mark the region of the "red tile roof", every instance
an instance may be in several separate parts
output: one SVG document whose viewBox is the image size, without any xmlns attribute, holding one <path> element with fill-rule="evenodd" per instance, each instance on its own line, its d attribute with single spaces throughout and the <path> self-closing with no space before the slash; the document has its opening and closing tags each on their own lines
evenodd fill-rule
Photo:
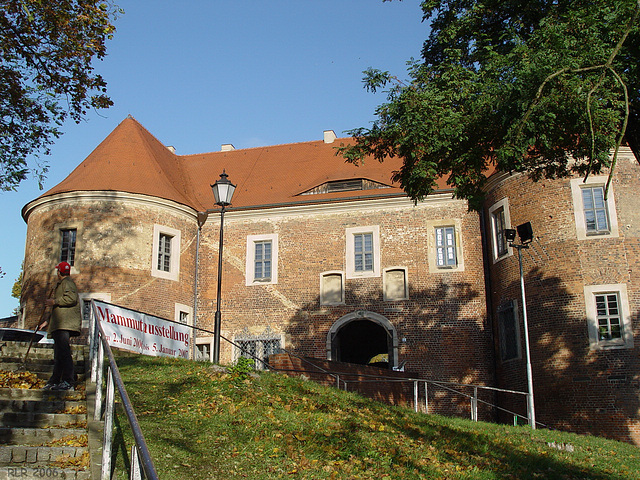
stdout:
<svg viewBox="0 0 640 480">
<path fill-rule="evenodd" d="M 210 185 L 216 181 L 224 168 L 232 183 L 237 185 L 232 207 L 237 208 L 313 202 L 393 194 L 403 195 L 399 185 L 391 181 L 392 172 L 400 168 L 401 160 L 395 157 L 382 163 L 370 158 L 361 166 L 352 165 L 336 154 L 335 147 L 351 139 L 339 139 L 331 144 L 317 141 L 189 155 L 177 155 L 168 149 L 133 118 L 128 117 L 64 180 L 41 197 L 73 191 L 117 191 L 149 195 L 174 201 L 201 211 L 215 207 Z M 353 191 L 301 196 L 299 194 L 325 182 L 363 178 L 387 185 L 393 188 Z"/>
</svg>

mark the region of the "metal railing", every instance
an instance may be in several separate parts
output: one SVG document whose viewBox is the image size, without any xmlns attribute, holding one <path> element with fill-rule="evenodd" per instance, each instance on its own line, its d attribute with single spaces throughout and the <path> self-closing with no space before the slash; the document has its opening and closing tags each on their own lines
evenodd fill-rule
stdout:
<svg viewBox="0 0 640 480">
<path fill-rule="evenodd" d="M 382 381 L 390 383 L 413 383 L 413 407 L 415 412 L 419 412 L 424 404 L 424 413 L 429 413 L 429 388 L 439 388 L 468 399 L 470 406 L 470 417 L 472 421 L 479 421 L 478 410 L 479 403 L 513 416 L 514 424 L 518 424 L 518 419 L 526 419 L 528 423 L 532 413 L 528 411 L 526 415 L 520 414 L 486 401 L 479 398 L 479 391 L 490 391 L 527 397 L 527 392 L 505 389 L 477 384 L 465 384 L 450 382 L 430 380 L 422 378 L 403 378 L 381 375 L 358 373 L 335 372 L 329 371 L 307 359 L 281 348 L 283 353 L 299 359 L 303 362 L 312 366 L 315 370 L 308 370 L 294 369 L 295 372 L 310 374 L 323 374 L 333 377 L 336 381 L 336 387 L 345 391 L 349 391 L 349 385 L 355 384 L 376 383 Z M 420 388 L 422 384 L 424 393 L 423 404 L 421 402 Z M 472 389 L 472 393 L 465 393 L 462 389 Z M 536 425 L 544 427 L 547 426 L 536 421 Z M 358 377 L 358 379 L 349 379 L 349 377 Z M 280 369 L 273 369 L 279 371 L 288 371 Z M 527 411 L 530 404 L 527 403 Z"/>
<path fill-rule="evenodd" d="M 104 417 L 104 431 L 101 470 L 101 480 L 109 480 L 111 476 L 111 470 L 116 388 L 119 395 L 134 438 L 134 444 L 131 451 L 131 460 L 130 479 L 137 480 L 144 478 L 150 480 L 158 480 L 158 476 L 131 402 L 119 372 L 114 356 L 108 343 L 92 302 L 90 330 L 90 345 L 91 379 L 96 386 L 94 419 L 100 421 Z M 108 360 L 106 386 L 106 395 L 103 395 L 103 378 L 105 353 Z"/>
</svg>

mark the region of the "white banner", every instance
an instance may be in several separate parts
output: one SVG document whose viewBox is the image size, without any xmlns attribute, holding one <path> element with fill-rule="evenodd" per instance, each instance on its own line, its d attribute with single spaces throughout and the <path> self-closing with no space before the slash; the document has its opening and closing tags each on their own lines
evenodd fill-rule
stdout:
<svg viewBox="0 0 640 480">
<path fill-rule="evenodd" d="M 191 341 L 191 328 L 186 325 L 175 323 L 153 316 L 92 299 L 94 313 L 99 319 L 110 346 L 151 356 L 164 356 L 189 358 L 189 349 Z"/>
</svg>

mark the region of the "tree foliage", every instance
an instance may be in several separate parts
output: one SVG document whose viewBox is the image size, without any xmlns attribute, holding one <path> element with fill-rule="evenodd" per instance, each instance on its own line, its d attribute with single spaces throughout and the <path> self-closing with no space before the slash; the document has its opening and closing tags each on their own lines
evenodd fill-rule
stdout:
<svg viewBox="0 0 640 480">
<path fill-rule="evenodd" d="M 379 160 L 395 156 L 403 158 L 403 167 L 393 175 L 412 199 L 419 200 L 434 190 L 438 178 L 444 176 L 459 198 L 469 199 L 471 208 L 479 208 L 487 173 L 495 168 L 507 172 L 527 172 L 534 180 L 612 171 L 618 147 L 625 139 L 640 159 L 640 0 L 585 1 L 540 0 L 428 0 L 421 3 L 425 21 L 430 21 L 431 31 L 423 46 L 421 59 L 408 61 L 408 80 L 402 81 L 388 72 L 372 69 L 365 71 L 364 86 L 373 92 L 386 87 L 387 101 L 376 109 L 377 117 L 370 128 L 358 128 L 349 132 L 355 139 L 355 145 L 342 145 L 338 150 L 349 161 L 356 163 L 370 155 Z"/>
<path fill-rule="evenodd" d="M 41 180 L 49 168 L 41 156 L 49 153 L 50 144 L 61 134 L 60 127 L 68 117 L 79 123 L 90 108 L 107 108 L 113 103 L 106 94 L 106 83 L 100 75 L 94 73 L 92 62 L 95 58 L 102 59 L 106 53 L 106 40 L 112 37 L 115 30 L 112 22 L 121 11 L 108 0 L 0 0 L 0 190 L 15 189 L 31 171 Z M 28 160 L 32 154 L 37 162 L 32 166 Z"/>
</svg>

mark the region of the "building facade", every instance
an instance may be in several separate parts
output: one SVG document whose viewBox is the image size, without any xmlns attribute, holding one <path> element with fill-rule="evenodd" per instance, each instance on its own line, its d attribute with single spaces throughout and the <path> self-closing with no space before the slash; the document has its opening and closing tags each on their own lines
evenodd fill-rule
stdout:
<svg viewBox="0 0 640 480">
<path fill-rule="evenodd" d="M 606 201 L 601 195 L 606 178 L 552 180 L 535 183 L 520 175 L 492 175 L 483 212 L 469 212 L 466 202 L 454 199 L 446 185 L 422 202 L 412 203 L 389 177 L 399 166 L 398 159 L 352 166 L 335 155 L 335 147 L 349 139 L 338 139 L 328 130 L 321 141 L 238 150 L 227 144 L 219 152 L 181 156 L 163 145 L 132 118 L 127 118 L 59 185 L 24 207 L 23 215 L 28 225 L 22 303 L 24 324 L 37 322 L 56 262 L 67 260 L 84 299 L 96 298 L 212 331 L 216 302 L 220 215 L 209 186 L 225 171 L 237 187 L 232 206 L 225 212 L 222 295 L 222 335 L 262 359 L 282 348 L 301 355 L 344 362 L 401 367 L 426 379 L 526 390 L 518 256 L 504 238 L 504 230 L 531 221 L 535 237 L 523 256 L 537 420 L 547 425 L 640 443 L 638 403 L 640 364 L 634 337 L 638 324 L 639 202 L 633 198 L 640 171 L 634 156 L 625 150 Z M 445 413 L 462 413 L 466 407 L 444 394 L 433 399 L 434 410 Z M 208 332 L 198 332 L 196 356 L 210 356 L 213 338 Z M 524 414 L 523 402 L 511 396 L 491 398 L 509 410 Z M 221 361 L 233 362 L 241 352 L 231 344 L 221 342 Z"/>
</svg>

